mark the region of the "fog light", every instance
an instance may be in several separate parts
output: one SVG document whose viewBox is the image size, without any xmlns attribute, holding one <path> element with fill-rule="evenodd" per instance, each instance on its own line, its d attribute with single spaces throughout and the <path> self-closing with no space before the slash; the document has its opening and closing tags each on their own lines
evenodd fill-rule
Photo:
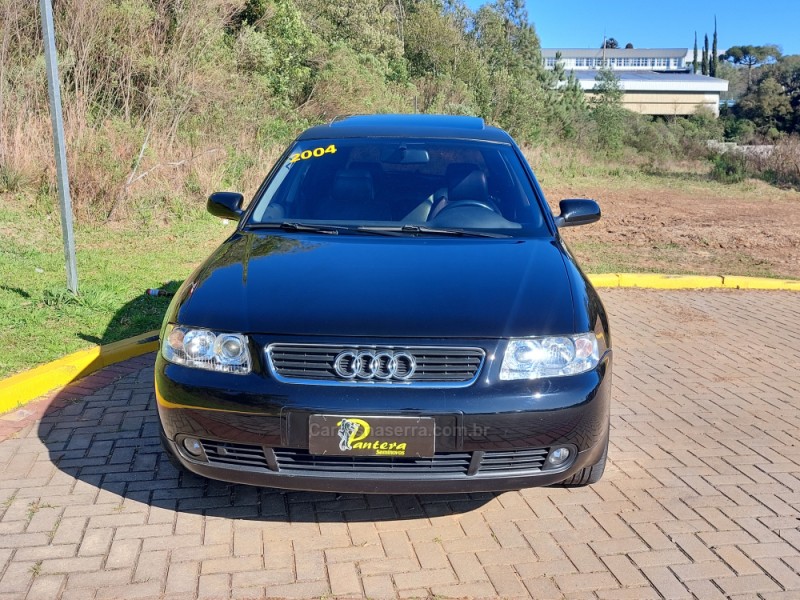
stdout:
<svg viewBox="0 0 800 600">
<path fill-rule="evenodd" d="M 570 457 L 570 450 L 565 447 L 557 447 L 551 451 L 547 459 L 548 465 L 554 467 L 559 466 L 568 460 L 567 459 Z"/>
<path fill-rule="evenodd" d="M 202 445 L 198 439 L 188 437 L 183 440 L 183 444 L 188 453 L 194 456 L 200 456 L 203 454 L 203 450 Z"/>
</svg>

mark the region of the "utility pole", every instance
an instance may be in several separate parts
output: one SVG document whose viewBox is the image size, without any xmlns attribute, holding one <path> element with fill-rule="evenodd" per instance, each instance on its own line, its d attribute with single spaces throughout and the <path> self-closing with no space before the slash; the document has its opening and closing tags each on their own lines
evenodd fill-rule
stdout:
<svg viewBox="0 0 800 600">
<path fill-rule="evenodd" d="M 602 50 L 602 68 L 605 69 L 606 67 L 606 45 L 607 39 L 604 31 Z"/>
<path fill-rule="evenodd" d="M 48 84 L 48 90 L 57 177 L 57 186 L 60 204 L 62 232 L 67 276 L 67 288 L 76 295 L 78 291 L 78 284 L 72 216 L 72 210 L 67 169 L 62 110 L 55 40 L 52 5 L 51 0 L 40 0 L 40 7 Z"/>
</svg>

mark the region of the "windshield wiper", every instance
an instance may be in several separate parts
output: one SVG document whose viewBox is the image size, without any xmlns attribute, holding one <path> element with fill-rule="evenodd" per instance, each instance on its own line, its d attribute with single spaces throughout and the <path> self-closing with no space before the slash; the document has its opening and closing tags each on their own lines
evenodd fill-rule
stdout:
<svg viewBox="0 0 800 600">
<path fill-rule="evenodd" d="M 439 235 L 465 237 L 505 238 L 510 237 L 507 235 L 487 232 L 458 229 L 438 228 L 412 224 L 381 226 L 364 226 L 354 227 L 317 225 L 305 223 L 284 221 L 280 222 L 255 223 L 245 226 L 250 229 L 279 229 L 287 231 L 293 231 L 337 235 L 341 232 L 355 232 L 367 234 L 393 236 L 416 235 Z"/>
<path fill-rule="evenodd" d="M 246 226 L 251 229 L 279 229 L 289 231 L 293 231 L 317 233 L 335 235 L 339 235 L 339 228 L 294 222 L 269 222 L 265 223 L 255 223 Z"/>
<path fill-rule="evenodd" d="M 480 231 L 430 227 L 422 225 L 405 224 L 401 226 L 366 226 L 358 227 L 356 231 L 362 231 L 374 233 L 382 233 L 388 235 L 402 235 L 406 234 L 419 235 L 439 235 L 467 237 L 507 238 L 509 235 Z"/>
</svg>

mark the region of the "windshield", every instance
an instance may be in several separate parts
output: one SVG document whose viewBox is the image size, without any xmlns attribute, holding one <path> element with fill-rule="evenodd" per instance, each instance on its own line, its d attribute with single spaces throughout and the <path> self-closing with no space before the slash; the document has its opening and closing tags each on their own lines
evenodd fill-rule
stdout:
<svg viewBox="0 0 800 600">
<path fill-rule="evenodd" d="M 376 138 L 353 139 L 305 140 L 295 144 L 256 203 L 246 226 L 281 226 L 294 229 L 307 226 L 338 227 L 364 231 L 433 234 L 449 231 L 492 232 L 506 236 L 548 236 L 540 205 L 520 160 L 511 145 L 463 140 Z"/>
</svg>

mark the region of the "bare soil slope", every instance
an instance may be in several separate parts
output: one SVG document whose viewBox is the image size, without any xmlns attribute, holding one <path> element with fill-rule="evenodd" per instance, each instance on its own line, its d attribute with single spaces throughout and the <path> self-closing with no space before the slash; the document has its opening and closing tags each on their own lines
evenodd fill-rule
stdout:
<svg viewBox="0 0 800 600">
<path fill-rule="evenodd" d="M 604 216 L 598 224 L 565 230 L 563 235 L 588 272 L 641 271 L 676 273 L 727 274 L 800 278 L 800 193 L 778 189 L 761 182 L 751 181 L 732 186 L 706 182 L 699 184 L 668 182 L 660 186 L 648 181 L 639 187 L 635 182 L 609 182 L 608 187 L 598 185 L 596 179 L 588 185 L 545 185 L 545 191 L 552 207 L 557 213 L 558 199 L 570 197 L 593 197 L 600 203 Z"/>
</svg>

